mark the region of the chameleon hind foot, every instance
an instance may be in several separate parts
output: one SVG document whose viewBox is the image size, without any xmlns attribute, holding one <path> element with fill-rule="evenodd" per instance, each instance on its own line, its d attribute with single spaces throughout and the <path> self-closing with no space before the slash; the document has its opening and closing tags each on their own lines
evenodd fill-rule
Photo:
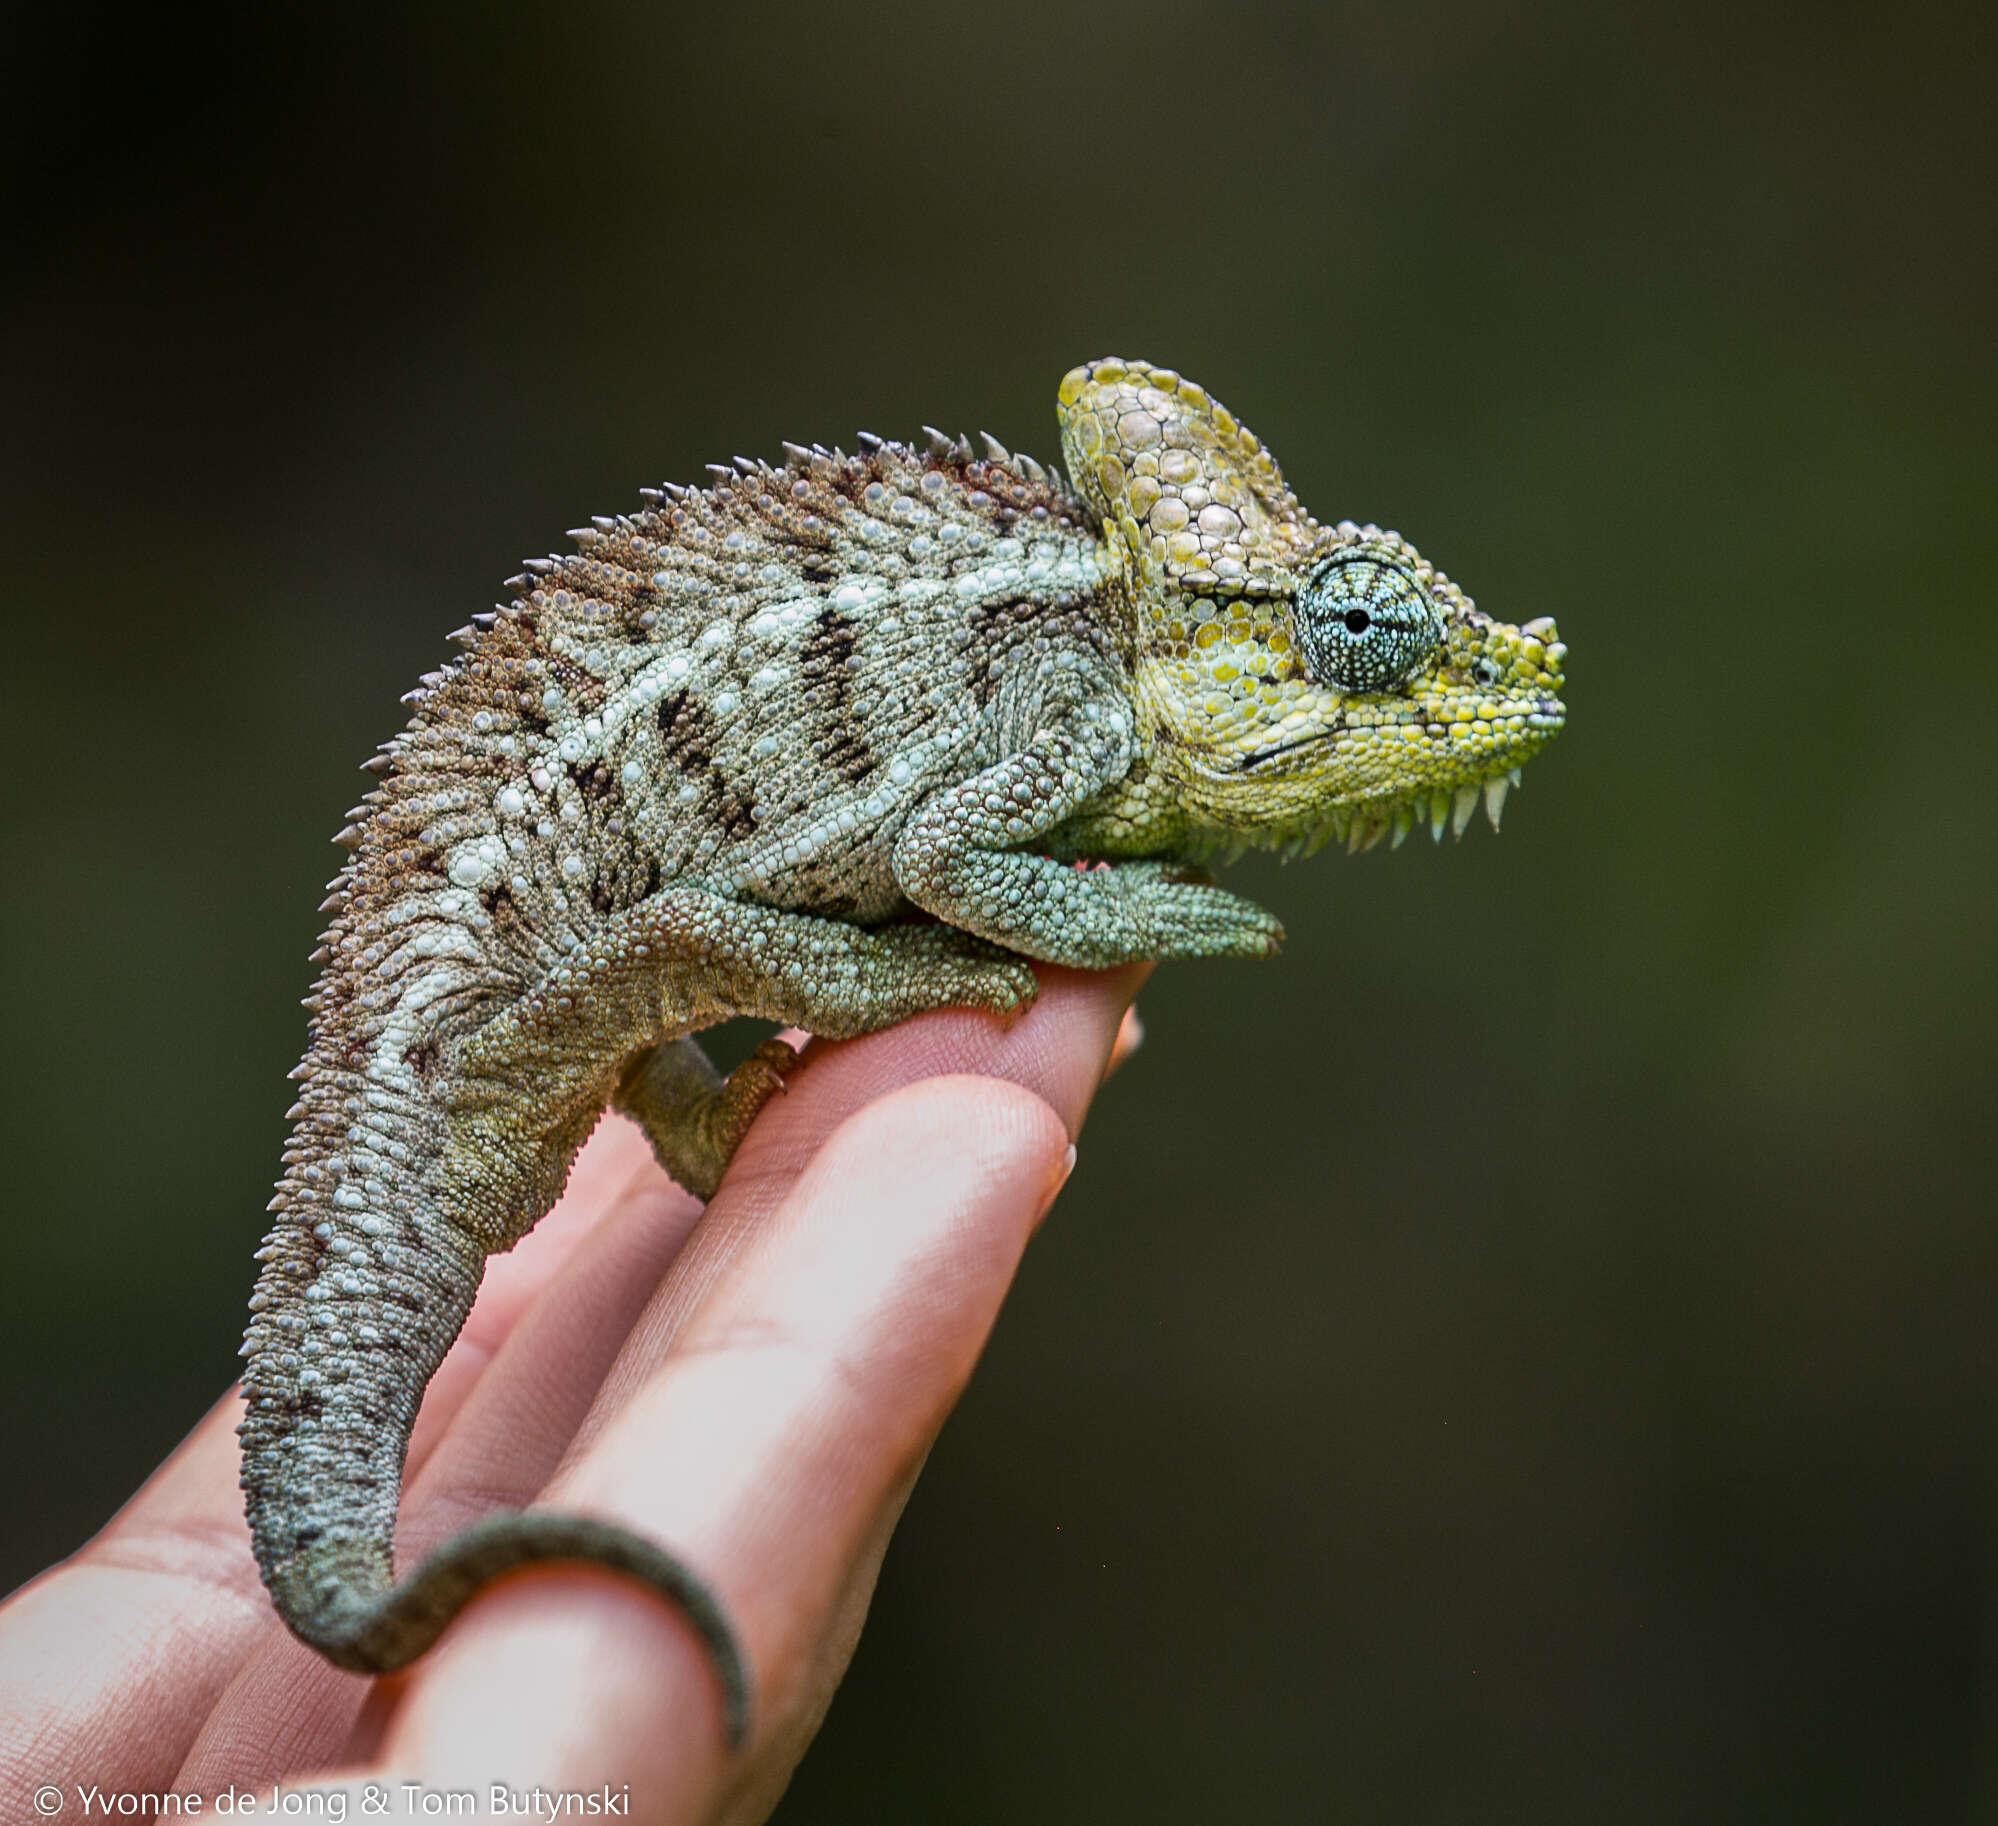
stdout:
<svg viewBox="0 0 1998 1826">
<path fill-rule="evenodd" d="M 733 1155 L 765 1102 L 784 1088 L 785 1077 L 797 1067 L 799 1054 L 787 1041 L 767 1039 L 724 1080 L 695 1040 L 683 1037 L 652 1049 L 626 1069 L 612 1098 L 612 1106 L 636 1121 L 647 1135 L 659 1164 L 679 1185 L 703 1200 L 711 1199 Z"/>
</svg>

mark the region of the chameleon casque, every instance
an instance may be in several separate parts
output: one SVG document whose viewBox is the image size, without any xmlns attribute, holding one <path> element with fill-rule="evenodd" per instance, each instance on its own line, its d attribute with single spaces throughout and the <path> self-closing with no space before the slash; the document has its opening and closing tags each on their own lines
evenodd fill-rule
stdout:
<svg viewBox="0 0 1998 1826">
<path fill-rule="evenodd" d="M 1071 371 L 1058 391 L 1065 481 L 1028 458 L 931 434 L 923 451 L 864 436 L 859 455 L 789 446 L 781 467 L 740 459 L 705 488 L 648 490 L 645 509 L 577 531 L 575 554 L 530 562 L 509 602 L 456 636 L 466 650 L 410 694 L 411 721 L 368 765 L 379 777 L 339 839 L 352 853 L 333 883 L 299 1097 L 244 1347 L 243 1485 L 257 1559 L 284 1622 L 342 1668 L 386 1673 L 422 1652 L 480 1584 L 523 1563 L 576 1558 L 626 1571 L 684 1607 L 716 1661 L 732 1740 L 745 1732 L 751 1695 L 730 1626 L 700 1579 L 661 1549 L 605 1521 L 536 1510 L 488 1516 L 395 1582 L 391 1552 L 404 1455 L 420 1397 L 472 1305 L 487 1254 L 510 1248 L 555 1202 L 576 1152 L 608 1104 L 638 1122 L 670 1176 L 705 1198 L 795 1054 L 774 1040 L 722 1080 L 690 1033 L 739 1013 L 844 1038 L 947 1004 L 1016 1011 L 1036 992 L 1030 958 L 1088 969 L 1136 959 L 1274 953 L 1282 931 L 1270 914 L 1211 883 L 1200 865 L 1252 845 L 1306 851 L 1336 837 L 1353 848 L 1498 813 L 1518 767 L 1562 727 L 1562 648 L 1551 621 L 1494 622 L 1394 532 L 1311 518 L 1256 438 L 1203 390 L 1165 368 L 1108 358 Z"/>
</svg>

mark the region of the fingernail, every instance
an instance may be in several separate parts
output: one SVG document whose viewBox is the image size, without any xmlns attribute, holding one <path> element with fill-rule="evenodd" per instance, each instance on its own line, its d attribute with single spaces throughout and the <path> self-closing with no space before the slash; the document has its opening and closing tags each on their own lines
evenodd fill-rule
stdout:
<svg viewBox="0 0 1998 1826">
<path fill-rule="evenodd" d="M 1044 1195 L 1040 1209 L 1034 1221 L 1034 1230 L 1038 1229 L 1073 1172 L 1077 1157 L 1077 1149 L 1072 1141 L 1067 1147 L 1061 1166 Z"/>
<path fill-rule="evenodd" d="M 1144 1024 L 1134 1003 L 1124 1013 L 1104 1071 L 1104 1079 L 1115 1073 L 1143 1043 L 1145 1035 Z"/>
</svg>

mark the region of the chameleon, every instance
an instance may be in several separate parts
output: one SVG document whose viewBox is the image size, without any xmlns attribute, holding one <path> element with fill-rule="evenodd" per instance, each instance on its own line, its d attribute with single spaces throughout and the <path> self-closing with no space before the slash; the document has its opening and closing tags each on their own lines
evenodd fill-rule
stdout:
<svg viewBox="0 0 1998 1826">
<path fill-rule="evenodd" d="M 1393 530 L 1313 519 L 1258 439 L 1211 395 L 1170 368 L 1110 357 L 1073 369 L 1058 388 L 1061 470 L 931 430 L 919 447 L 862 434 L 857 453 L 785 445 L 783 461 L 712 466 L 709 485 L 643 490 L 643 508 L 572 531 L 572 552 L 529 561 L 504 602 L 454 635 L 462 651 L 408 694 L 409 723 L 364 765 L 378 777 L 336 840 L 350 853 L 332 883 L 297 1097 L 243 1347 L 242 1483 L 255 1556 L 282 1621 L 340 1668 L 384 1674 L 419 1656 L 481 1585 L 521 1564 L 573 1559 L 615 1568 L 682 1607 L 712 1658 L 731 1744 L 749 1729 L 750 1680 L 727 1614 L 695 1569 L 607 1520 L 529 1508 L 484 1517 L 396 1580 L 392 1549 L 403 1462 L 419 1399 L 470 1310 L 488 1255 L 511 1248 L 556 1201 L 577 1151 L 607 1106 L 636 1121 L 671 1178 L 708 1199 L 753 1119 L 798 1057 L 774 1039 L 723 1078 L 692 1035 L 737 1014 L 842 1039 L 948 1004 L 1012 1015 L 1035 996 L 1034 960 L 1084 968 L 1187 956 L 1271 956 L 1280 924 L 1207 872 L 1252 845 L 1292 853 L 1462 831 L 1482 804 L 1494 829 L 1519 767 L 1563 727 L 1563 645 L 1551 618 L 1495 621 Z"/>
</svg>

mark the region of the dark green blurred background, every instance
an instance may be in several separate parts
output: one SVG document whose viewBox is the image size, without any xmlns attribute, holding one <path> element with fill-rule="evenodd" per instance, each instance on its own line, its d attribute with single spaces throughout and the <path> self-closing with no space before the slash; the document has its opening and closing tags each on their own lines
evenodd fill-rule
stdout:
<svg viewBox="0 0 1998 1826">
<path fill-rule="evenodd" d="M 1171 967 L 1147 991 L 1148 1048 L 1101 1102 L 1076 1176 L 908 1513 L 853 1673 L 779 1818 L 788 1821 L 1945 1821 L 1998 1817 L 1998 1207 L 1992 1188 L 1996 511 L 1991 14 L 1502 4 L 740 7 L 681 14 L 603 1 L 562 7 L 38 8 L 9 27 L 1 500 L 9 789 L 0 799 L 3 1094 L 0 1585 L 26 1575 L 95 1528 L 227 1382 L 282 1127 L 332 833 L 405 690 L 518 561 L 649 483 L 793 440 L 977 426 L 1051 460 L 1055 383 L 1076 360 L 1116 351 L 1181 367 L 1255 426 L 1317 512 L 1396 524 L 1505 618 L 1555 613 L 1571 646 L 1571 730 L 1530 769 L 1502 839 L 1236 872 L 1290 923 L 1280 964 Z"/>
</svg>

